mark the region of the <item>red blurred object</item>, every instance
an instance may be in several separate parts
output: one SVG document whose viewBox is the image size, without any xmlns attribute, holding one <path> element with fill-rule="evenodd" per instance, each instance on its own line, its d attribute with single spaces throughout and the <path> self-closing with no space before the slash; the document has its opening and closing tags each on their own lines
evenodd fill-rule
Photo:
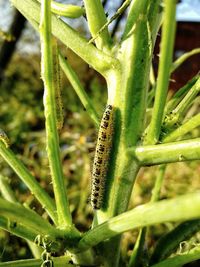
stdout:
<svg viewBox="0 0 200 267">
<path fill-rule="evenodd" d="M 175 43 L 174 56 L 174 60 L 186 52 L 187 52 L 195 48 L 200 48 L 200 22 L 177 22 L 176 38 Z M 196 74 L 200 71 L 200 54 L 196 54 L 191 57 L 182 64 L 173 74 L 171 78 L 172 78 L 173 82 L 171 82 L 170 87 L 172 89 L 176 90 L 183 86 L 189 80 Z M 159 59 L 158 59 L 160 39 L 160 35 L 159 33 L 156 43 L 154 53 L 154 67 L 156 74 L 157 72 Z"/>
</svg>

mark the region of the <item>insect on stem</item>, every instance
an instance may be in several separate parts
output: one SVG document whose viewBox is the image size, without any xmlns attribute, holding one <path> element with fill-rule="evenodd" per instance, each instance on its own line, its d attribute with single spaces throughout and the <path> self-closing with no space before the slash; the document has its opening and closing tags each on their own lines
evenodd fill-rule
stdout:
<svg viewBox="0 0 200 267">
<path fill-rule="evenodd" d="M 96 148 L 92 172 L 92 181 L 91 204 L 94 210 L 99 209 L 102 207 L 105 189 L 105 182 L 107 173 L 109 157 L 110 157 L 110 152 L 112 144 L 113 128 L 113 106 L 111 105 L 107 105 L 102 118 L 99 131 Z"/>
</svg>

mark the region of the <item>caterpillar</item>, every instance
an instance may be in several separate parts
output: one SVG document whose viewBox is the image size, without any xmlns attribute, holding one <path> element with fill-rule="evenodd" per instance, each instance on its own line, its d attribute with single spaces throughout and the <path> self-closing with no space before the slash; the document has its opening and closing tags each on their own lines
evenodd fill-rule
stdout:
<svg viewBox="0 0 200 267">
<path fill-rule="evenodd" d="M 5 145 L 7 149 L 10 145 L 10 141 L 8 137 L 5 132 L 1 129 L 0 130 L 0 139 Z"/>
<path fill-rule="evenodd" d="M 107 105 L 102 118 L 100 125 L 95 153 L 92 171 L 92 175 L 91 196 L 91 205 L 95 210 L 101 208 L 103 203 L 103 199 L 105 190 L 105 181 L 107 173 L 108 163 L 110 155 L 111 145 L 112 147 L 113 125 L 113 106 L 111 105 Z"/>
</svg>

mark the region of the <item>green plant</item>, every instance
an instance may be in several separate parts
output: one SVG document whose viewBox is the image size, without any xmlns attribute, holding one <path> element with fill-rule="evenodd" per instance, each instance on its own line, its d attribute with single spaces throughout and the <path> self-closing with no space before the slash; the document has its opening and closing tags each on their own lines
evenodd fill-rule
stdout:
<svg viewBox="0 0 200 267">
<path fill-rule="evenodd" d="M 192 220 L 199 218 L 200 198 L 199 193 L 186 194 L 182 196 L 167 200 L 158 201 L 165 170 L 165 165 L 160 165 L 153 193 L 151 202 L 127 211 L 132 189 L 139 170 L 142 166 L 166 164 L 171 162 L 186 161 L 200 159 L 200 138 L 178 141 L 196 127 L 200 125 L 199 114 L 184 122 L 186 113 L 194 102 L 200 89 L 200 81 L 199 77 L 180 90 L 167 102 L 167 96 L 170 74 L 186 59 L 187 55 L 172 64 L 172 57 L 176 24 L 175 20 L 176 0 L 155 1 L 145 0 L 126 1 L 125 8 L 130 3 L 129 10 L 124 31 L 120 42 L 112 40 L 109 34 L 106 16 L 100 0 L 83 0 L 93 44 L 51 12 L 50 7 L 51 1 L 46 0 L 42 1 L 30 0 L 11 0 L 12 4 L 40 31 L 42 59 L 41 64 L 44 87 L 44 108 L 46 127 L 46 144 L 55 200 L 50 197 L 8 146 L 5 136 L 0 141 L 0 154 L 27 186 L 49 215 L 52 223 L 39 216 L 35 211 L 16 203 L 8 186 L 5 182 L 1 192 L 4 198 L 0 198 L 0 227 L 35 244 L 43 249 L 42 259 L 36 259 L 3 263 L 0 266 L 54 266 L 86 265 L 119 266 L 121 234 L 126 231 L 138 228 L 140 232 L 129 262 L 129 267 L 142 265 L 159 266 L 180 266 L 195 259 L 200 259 L 198 246 L 193 249 L 186 254 L 167 259 L 176 249 L 180 242 L 192 236 L 199 228 L 199 220 Z M 61 101 L 59 93 L 59 70 L 58 57 L 61 67 L 67 76 L 84 106 L 97 127 L 99 126 L 99 117 L 92 101 L 85 92 L 76 74 L 61 53 L 57 54 L 52 34 L 84 60 L 106 79 L 108 90 L 108 104 L 113 106 L 114 112 L 114 129 L 108 169 L 106 175 L 106 187 L 102 209 L 94 211 L 94 219 L 91 230 L 84 233 L 79 232 L 73 222 L 63 176 L 59 149 L 58 124 L 60 125 L 60 109 Z M 165 235 L 165 245 L 156 247 L 149 259 L 142 260 L 145 256 L 144 245 L 148 226 L 169 221 L 177 222 L 184 221 L 173 233 L 176 238 L 169 239 L 170 233 Z M 153 49 L 161 21 L 162 21 L 162 35 L 160 59 L 158 77 L 150 87 L 150 73 Z M 75 12 L 73 17 L 81 16 L 85 10 L 80 8 L 76 9 L 70 6 L 70 12 Z M 153 108 L 147 104 L 148 96 L 154 96 Z M 151 117 L 146 111 L 151 107 Z M 192 221 L 185 224 L 186 220 Z M 199 53 L 198 49 L 193 53 Z"/>
</svg>

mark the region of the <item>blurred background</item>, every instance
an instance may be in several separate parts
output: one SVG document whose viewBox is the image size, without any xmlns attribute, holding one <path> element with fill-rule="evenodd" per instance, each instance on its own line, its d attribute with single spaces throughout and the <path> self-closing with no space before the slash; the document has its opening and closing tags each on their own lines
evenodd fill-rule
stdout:
<svg viewBox="0 0 200 267">
<path fill-rule="evenodd" d="M 45 135 L 43 105 L 43 86 L 40 74 L 40 49 L 39 36 L 22 15 L 12 7 L 8 0 L 0 0 L 0 126 L 8 135 L 11 141 L 11 148 L 19 157 L 45 189 L 53 196 L 45 145 Z M 62 92 L 64 107 L 64 126 L 60 134 L 60 140 L 61 154 L 71 208 L 75 222 L 78 228 L 83 231 L 90 228 L 92 217 L 92 210 L 88 202 L 90 191 L 90 173 L 97 132 L 93 124 L 63 73 L 62 78 Z M 191 50 L 200 46 L 200 0 L 181 0 L 177 5 L 177 31 L 174 54 L 174 59 Z M 165 182 L 162 189 L 161 198 L 166 198 L 200 189 L 200 166 L 198 161 L 190 163 L 184 163 L 170 164 L 167 168 Z M 80 79 L 85 89 L 93 101 L 99 113 L 103 112 L 107 96 L 105 80 L 69 50 L 65 48 L 64 52 Z M 0 230 L 0 261 L 14 260 L 31 257 L 31 253 L 25 241 L 10 235 L 6 232 Z M 42 209 L 25 186 L 0 157 L 0 174 L 7 177 L 17 199 L 22 203 L 26 203 L 42 214 Z M 153 184 L 155 179 L 155 167 L 142 169 L 138 177 L 130 207 L 149 201 Z M 172 92 L 178 89 L 200 71 L 200 53 L 191 57 L 179 68 L 174 72 L 170 86 Z M 126 11 L 109 26 L 112 36 L 116 39 L 120 39 L 126 16 Z M 125 263 L 128 257 L 126 251 L 131 251 L 138 231 L 124 234 L 122 257 Z M 175 225 L 171 223 L 152 228 L 152 233 L 149 239 L 149 247 L 153 246 L 161 234 L 171 229 Z M 85 18 L 64 20 L 86 37 L 90 38 Z M 113 15 L 117 9 L 124 1 L 120 0 L 104 0 L 103 3 L 109 18 Z M 153 62 L 155 73 L 157 73 L 160 36 L 158 33 Z M 61 1 L 59 2 L 81 5 L 83 1 Z M 195 129 L 191 136 L 199 136 L 199 129 Z M 200 242 L 198 234 L 195 238 Z"/>
</svg>

